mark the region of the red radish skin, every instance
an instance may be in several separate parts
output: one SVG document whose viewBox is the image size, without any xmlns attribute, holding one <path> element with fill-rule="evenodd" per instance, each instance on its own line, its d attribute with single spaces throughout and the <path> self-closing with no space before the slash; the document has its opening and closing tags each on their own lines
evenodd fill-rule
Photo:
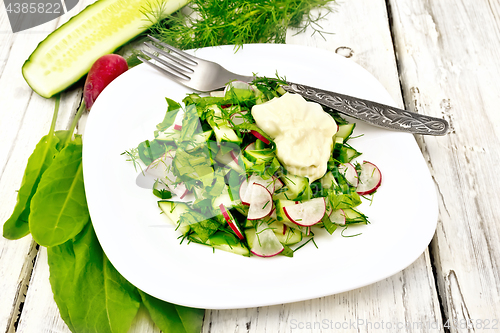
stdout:
<svg viewBox="0 0 500 333">
<path fill-rule="evenodd" d="M 230 151 L 230 154 L 232 158 L 235 163 L 239 164 L 238 156 L 233 152 L 235 151 Z"/>
<path fill-rule="evenodd" d="M 84 88 L 84 100 L 87 110 L 90 110 L 97 98 L 107 85 L 124 72 L 128 70 L 128 65 L 126 61 L 122 56 L 115 54 L 107 54 L 96 60 L 92 66 L 87 76 Z"/>
<path fill-rule="evenodd" d="M 230 227 L 235 233 L 239 239 L 243 240 L 245 238 L 244 237 L 239 228 L 229 214 L 226 209 L 224 205 L 225 204 L 220 203 L 219 207 L 226 221 Z"/>
<path fill-rule="evenodd" d="M 243 149 L 246 151 L 256 150 L 255 149 L 255 142 L 253 142 L 249 144 Z"/>
<path fill-rule="evenodd" d="M 346 179 L 349 184 L 355 187 L 357 187 L 359 183 L 359 180 L 356 168 L 350 163 L 339 164 L 339 171 L 344 175 Z"/>
<path fill-rule="evenodd" d="M 258 132 L 254 130 L 249 131 L 258 139 L 265 143 L 266 145 L 270 144 L 270 141 Z"/>
<path fill-rule="evenodd" d="M 248 186 L 255 183 L 260 185 L 267 189 L 270 193 L 272 197 L 273 196 L 275 183 L 272 178 L 268 180 L 265 180 L 257 175 L 253 174 L 247 179 L 243 180 L 242 184 L 240 185 L 239 194 L 242 204 L 246 205 L 250 205 L 251 196 L 251 192 L 252 188 Z"/>
<path fill-rule="evenodd" d="M 178 131 L 182 130 L 182 126 L 177 124 L 175 124 L 174 127 L 175 130 L 180 130 Z"/>
<path fill-rule="evenodd" d="M 343 226 L 346 224 L 345 212 L 341 209 L 339 209 L 334 211 L 330 211 L 329 216 L 330 221 L 335 224 Z"/>
<path fill-rule="evenodd" d="M 368 195 L 374 192 L 380 187 L 382 179 L 382 175 L 379 168 L 374 164 L 368 161 L 364 161 L 361 167 L 360 178 L 360 182 L 357 188 L 357 193 L 360 195 Z"/>
<path fill-rule="evenodd" d="M 254 182 L 255 183 L 250 183 L 246 192 L 249 197 L 247 197 L 247 202 L 249 202 L 249 209 L 247 217 L 248 220 L 257 220 L 262 219 L 271 215 L 273 210 L 273 205 L 272 196 L 270 192 L 262 185 Z"/>
<path fill-rule="evenodd" d="M 258 252 L 253 252 L 255 251 L 250 250 L 251 253 L 259 257 L 266 258 L 273 257 L 281 253 L 284 249 L 284 248 L 280 250 L 278 250 L 280 251 L 274 254 L 268 255 L 259 254 Z"/>
<path fill-rule="evenodd" d="M 184 193 L 180 196 L 180 199 L 184 199 L 187 194 L 189 194 L 189 190 L 187 188 Z"/>
</svg>

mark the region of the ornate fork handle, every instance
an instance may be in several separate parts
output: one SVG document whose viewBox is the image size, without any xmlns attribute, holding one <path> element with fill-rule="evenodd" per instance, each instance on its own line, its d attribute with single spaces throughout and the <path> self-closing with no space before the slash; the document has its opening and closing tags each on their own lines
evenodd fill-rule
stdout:
<svg viewBox="0 0 500 333">
<path fill-rule="evenodd" d="M 432 135 L 444 135 L 448 132 L 449 126 L 448 122 L 443 119 L 427 116 L 378 103 L 307 86 L 290 82 L 288 82 L 288 85 L 283 87 L 286 91 L 296 93 L 301 95 L 306 99 L 316 102 L 346 115 L 359 119 L 376 126 L 386 128 L 417 134 Z"/>
</svg>

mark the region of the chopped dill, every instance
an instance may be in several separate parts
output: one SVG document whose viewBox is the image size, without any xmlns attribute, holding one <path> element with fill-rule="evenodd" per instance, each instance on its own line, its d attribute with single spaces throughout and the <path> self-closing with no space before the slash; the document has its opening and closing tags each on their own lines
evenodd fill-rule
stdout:
<svg viewBox="0 0 500 333">
<path fill-rule="evenodd" d="M 344 231 L 348 229 L 349 225 L 346 225 L 344 229 L 341 232 L 341 236 L 345 238 L 355 237 L 360 235 L 363 233 L 360 233 L 352 235 L 344 235 Z"/>
<path fill-rule="evenodd" d="M 139 166 L 139 170 L 140 168 L 142 173 L 142 167 L 140 163 L 138 162 L 139 156 L 138 152 L 138 148 L 134 148 L 127 150 L 120 155 L 125 155 L 127 156 L 127 160 L 125 161 L 132 162 L 135 170 L 136 172 Z"/>
</svg>

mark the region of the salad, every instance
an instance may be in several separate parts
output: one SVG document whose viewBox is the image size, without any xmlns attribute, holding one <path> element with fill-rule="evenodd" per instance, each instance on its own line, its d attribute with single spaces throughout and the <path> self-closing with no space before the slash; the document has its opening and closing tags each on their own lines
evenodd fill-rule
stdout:
<svg viewBox="0 0 500 333">
<path fill-rule="evenodd" d="M 256 78 L 252 83 L 232 82 L 222 91 L 216 91 L 204 96 L 195 93 L 189 94 L 183 99 L 183 105 L 166 97 L 168 106 L 165 118 L 155 128 L 154 139 L 142 141 L 137 147 L 126 152 L 135 164 L 140 164 L 142 169 L 140 176 L 152 180 L 152 190 L 158 201 L 159 208 L 168 221 L 176 226 L 181 242 L 194 242 L 245 256 L 270 257 L 280 255 L 292 257 L 295 251 L 314 240 L 314 235 L 323 232 L 333 234 L 338 227 L 346 228 L 352 224 L 369 224 L 368 218 L 356 208 L 362 203 L 361 198 L 373 194 L 381 184 L 381 171 L 371 162 L 352 162 L 361 154 L 348 143 L 356 124 L 346 121 L 333 111 L 320 109 L 319 115 L 329 121 L 326 134 L 317 145 L 327 146 L 327 153 L 322 162 L 318 176 L 311 176 L 311 167 L 318 175 L 318 163 L 311 162 L 317 156 L 308 154 L 296 159 L 304 148 L 299 143 L 309 142 L 306 137 L 297 137 L 300 132 L 284 133 L 288 137 L 295 137 L 296 146 L 288 142 L 286 146 L 278 135 L 280 124 L 285 128 L 286 119 L 271 119 L 270 106 L 277 107 L 290 98 L 281 86 L 287 83 L 281 79 Z M 306 129 L 303 135 L 318 138 L 320 123 L 310 125 L 313 130 Z M 306 164 L 298 167 L 287 162 L 290 158 Z M 299 121 L 295 126 L 299 127 L 307 121 Z M 289 108 L 300 104 L 294 101 Z"/>
</svg>

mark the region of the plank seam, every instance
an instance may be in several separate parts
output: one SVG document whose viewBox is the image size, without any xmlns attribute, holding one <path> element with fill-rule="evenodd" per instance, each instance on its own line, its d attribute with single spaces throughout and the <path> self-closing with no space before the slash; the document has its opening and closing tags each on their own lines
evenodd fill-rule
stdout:
<svg viewBox="0 0 500 333">
<path fill-rule="evenodd" d="M 39 245 L 32 240 L 24 263 L 21 272 L 15 296 L 13 301 L 12 310 L 10 314 L 7 327 L 5 333 L 11 333 L 16 332 L 19 322 L 28 290 L 31 278 L 33 274 L 35 264 L 38 257 L 39 249 Z"/>
<path fill-rule="evenodd" d="M 445 325 L 450 321 L 446 315 L 447 312 L 444 305 L 445 300 L 443 299 L 444 297 L 440 291 L 440 287 L 441 285 L 438 276 L 436 263 L 438 260 L 437 256 L 434 253 L 434 245 L 437 249 L 439 247 L 437 241 L 434 236 L 431 242 L 431 246 L 428 247 L 430 261 L 431 263 L 432 274 L 434 279 L 434 282 L 438 292 L 437 293 L 443 326 L 444 333 L 450 333 L 450 329 Z M 445 288 L 443 285 L 443 289 Z"/>
<path fill-rule="evenodd" d="M 428 247 L 429 254 L 431 266 L 432 275 L 437 293 L 440 314 L 442 321 L 443 325 L 443 329 L 445 333 L 451 333 L 448 327 L 444 327 L 448 320 L 445 309 L 443 297 L 441 291 L 437 270 L 436 263 L 438 259 L 434 253 L 433 246 L 438 246 L 434 237 Z M 395 32 L 393 28 L 393 13 L 391 5 L 390 0 L 386 0 L 387 15 L 389 23 L 389 29 L 393 46 L 393 50 L 395 57 L 396 66 L 398 74 L 401 73 L 401 68 L 399 60 L 397 47 L 396 43 Z M 404 106 L 408 105 L 407 104 L 403 88 L 403 82 L 401 76 L 402 75 L 398 75 L 399 84 L 400 88 L 402 101 Z M 440 196 L 443 196 L 438 186 L 437 185 L 438 191 Z M 425 148 L 425 143 L 422 139 L 422 143 L 419 146 L 423 145 Z M 434 183 L 438 185 L 436 181 L 433 176 Z"/>
<path fill-rule="evenodd" d="M 3 67 L 1 68 L 0 75 L 0 80 L 2 77 L 4 72 L 6 67 L 7 67 L 7 62 L 8 56 L 10 53 L 12 49 L 14 43 L 15 37 L 15 35 L 13 38 L 9 38 L 10 44 L 8 46 L 8 50 L 6 60 Z"/>
</svg>

